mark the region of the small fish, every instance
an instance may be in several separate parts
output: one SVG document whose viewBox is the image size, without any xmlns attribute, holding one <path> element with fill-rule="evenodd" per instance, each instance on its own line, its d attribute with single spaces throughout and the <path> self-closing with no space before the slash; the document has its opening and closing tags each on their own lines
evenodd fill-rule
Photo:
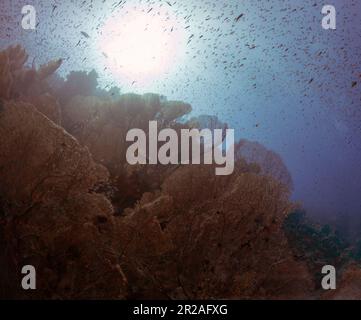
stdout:
<svg viewBox="0 0 361 320">
<path fill-rule="evenodd" d="M 89 34 L 85 33 L 87 32 L 81 31 L 81 33 L 84 37 L 89 38 L 90 38 Z"/>
<path fill-rule="evenodd" d="M 244 15 L 242 12 L 236 19 L 235 17 L 235 21 L 238 22 Z"/>
</svg>

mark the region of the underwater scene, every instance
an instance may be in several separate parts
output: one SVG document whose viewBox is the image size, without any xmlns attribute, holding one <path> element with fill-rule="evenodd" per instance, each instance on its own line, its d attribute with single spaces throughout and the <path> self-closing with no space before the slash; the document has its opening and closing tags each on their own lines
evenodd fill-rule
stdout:
<svg viewBox="0 0 361 320">
<path fill-rule="evenodd" d="M 149 300 L 324 300 L 361 299 L 361 27 L 361 2 L 357 0 L 325 2 L 321 0 L 203 0 L 1 0 L 0 5 L 0 300 L 86 300 L 90 299 Z"/>
</svg>

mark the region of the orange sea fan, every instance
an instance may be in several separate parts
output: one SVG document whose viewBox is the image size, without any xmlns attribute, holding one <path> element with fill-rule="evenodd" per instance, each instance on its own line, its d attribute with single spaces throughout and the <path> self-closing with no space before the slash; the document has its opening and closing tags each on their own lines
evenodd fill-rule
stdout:
<svg viewBox="0 0 361 320">
<path fill-rule="evenodd" d="M 12 46 L 3 51 L 0 52 L 0 98 L 6 99 L 10 99 L 14 93 L 15 87 L 18 79 L 21 74 L 21 70 L 28 57 L 24 49 L 19 45 L 15 46 Z"/>
<path fill-rule="evenodd" d="M 17 98 L 20 96 L 27 96 L 30 88 L 34 88 L 40 85 L 41 82 L 55 72 L 60 66 L 62 62 L 61 59 L 52 61 L 45 65 L 41 66 L 39 70 L 25 68 L 25 64 L 28 58 L 28 56 L 24 48 L 19 45 L 15 46 L 11 46 L 0 52 L 0 98 L 7 99 L 12 99 Z"/>
</svg>

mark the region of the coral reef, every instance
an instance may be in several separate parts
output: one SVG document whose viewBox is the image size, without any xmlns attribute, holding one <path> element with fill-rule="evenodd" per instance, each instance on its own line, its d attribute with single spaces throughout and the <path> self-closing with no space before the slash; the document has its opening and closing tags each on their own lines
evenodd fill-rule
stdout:
<svg viewBox="0 0 361 320">
<path fill-rule="evenodd" d="M 254 163 L 259 165 L 261 174 L 267 175 L 281 182 L 291 190 L 293 189 L 293 185 L 292 178 L 290 174 L 279 155 L 272 151 L 267 149 L 263 146 L 257 142 L 253 142 L 242 139 L 238 143 L 235 149 L 238 157 L 241 157 L 250 163 Z"/>
<path fill-rule="evenodd" d="M 112 205 L 103 195 L 96 193 L 96 189 L 107 182 L 108 176 L 107 170 L 93 161 L 87 149 L 80 146 L 76 140 L 30 105 L 22 102 L 9 102 L 4 104 L 0 117 L 0 157 L 1 196 L 3 212 L 1 218 L 2 239 L 5 250 L 3 261 L 7 261 L 11 270 L 21 270 L 22 265 L 31 264 L 37 267 L 38 290 L 29 297 L 40 298 L 120 298 L 124 297 L 125 279 L 117 261 L 114 243 L 115 222 L 112 213 Z M 22 297 L 25 291 L 13 293 Z"/>
<path fill-rule="evenodd" d="M 290 207 L 284 187 L 278 182 L 255 173 L 251 166 L 244 163 L 238 169 L 237 175 L 227 178 L 214 176 L 212 168 L 201 166 L 182 167 L 169 176 L 164 182 L 160 193 L 145 194 L 135 208 L 126 210 L 126 215 L 119 220 L 122 230 L 129 230 L 124 235 L 128 242 L 123 252 L 122 266 L 129 277 L 130 289 L 134 297 L 148 298 L 155 294 L 160 298 L 202 299 L 207 298 L 267 298 L 304 297 L 311 291 L 313 285 L 308 276 L 307 267 L 301 263 L 297 264 L 293 259 L 280 226 Z"/>
<path fill-rule="evenodd" d="M 125 135 L 130 128 L 146 129 L 150 120 L 157 120 L 160 127 L 178 130 L 185 128 L 224 128 L 228 126 L 214 117 L 205 115 L 186 121 L 177 121 L 192 110 L 190 105 L 179 101 L 167 101 L 164 97 L 154 94 L 120 94 L 120 90 L 98 90 L 95 73 L 73 72 L 65 81 L 53 74 L 62 62 L 54 61 L 36 70 L 24 67 L 28 55 L 19 45 L 0 52 L 0 265 L 3 271 L 0 277 L 0 296 L 8 298 L 82 299 L 108 298 L 117 299 L 135 298 L 156 299 L 257 298 L 288 299 L 316 297 L 314 278 L 309 263 L 299 259 L 284 228 L 285 218 L 296 208 L 289 200 L 292 180 L 280 157 L 258 144 L 242 140 L 236 146 L 237 160 L 232 176 L 215 176 L 211 165 L 169 166 L 129 166 L 125 159 L 126 148 Z M 36 266 L 38 283 L 36 293 L 19 290 L 19 269 L 27 263 Z M 346 280 L 359 272 L 357 267 L 346 273 Z"/>
<path fill-rule="evenodd" d="M 0 52 L 0 99 L 10 100 L 13 99 L 17 99 L 25 102 L 29 102 L 36 106 L 41 112 L 59 125 L 61 120 L 60 107 L 55 98 L 50 96 L 48 93 L 49 89 L 46 80 L 60 67 L 62 60 L 51 61 L 47 64 L 42 66 L 37 70 L 34 68 L 26 68 L 25 64 L 28 59 L 28 56 L 23 48 L 20 45 L 16 46 L 10 47 L 5 50 Z"/>
<path fill-rule="evenodd" d="M 354 263 L 351 263 L 345 267 L 342 271 L 341 276 L 341 280 L 338 284 L 337 290 L 328 292 L 322 296 L 323 299 L 334 300 L 361 300 L 361 270 L 360 266 Z"/>
</svg>

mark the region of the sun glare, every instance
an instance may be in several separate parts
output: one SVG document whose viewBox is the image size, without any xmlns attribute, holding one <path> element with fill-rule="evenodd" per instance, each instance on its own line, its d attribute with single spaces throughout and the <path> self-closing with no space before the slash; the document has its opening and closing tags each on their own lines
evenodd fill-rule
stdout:
<svg viewBox="0 0 361 320">
<path fill-rule="evenodd" d="M 158 8 L 132 7 L 127 6 L 123 8 L 107 20 L 102 29 L 99 45 L 105 60 L 106 65 L 115 78 L 120 78 L 124 80 L 140 82 L 146 82 L 156 80 L 164 75 L 178 62 L 181 57 L 185 47 L 184 42 L 184 30 L 180 25 L 175 16 L 170 10 L 162 7 Z"/>
</svg>

